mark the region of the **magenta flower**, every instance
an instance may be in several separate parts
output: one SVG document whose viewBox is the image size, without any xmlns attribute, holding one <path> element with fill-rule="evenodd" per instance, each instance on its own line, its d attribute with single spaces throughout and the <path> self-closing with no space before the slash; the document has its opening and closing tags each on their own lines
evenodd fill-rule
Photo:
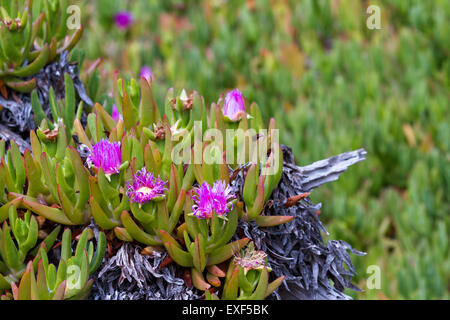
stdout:
<svg viewBox="0 0 450 320">
<path fill-rule="evenodd" d="M 215 210 L 218 215 L 223 215 L 229 212 L 229 206 L 228 201 L 234 198 L 234 196 L 231 192 L 231 187 L 227 185 L 226 185 L 225 181 L 218 181 L 213 185 L 212 189 L 212 193 L 214 198 L 215 208 Z"/>
<path fill-rule="evenodd" d="M 140 77 L 143 77 L 149 82 L 154 79 L 154 76 L 152 70 L 147 66 L 143 66 L 140 71 Z"/>
<path fill-rule="evenodd" d="M 125 30 L 129 28 L 133 21 L 133 17 L 131 13 L 127 11 L 120 11 L 122 12 L 118 12 L 115 16 L 115 23 L 118 29 Z"/>
<path fill-rule="evenodd" d="M 120 172 L 121 160 L 121 151 L 120 144 L 116 142 L 112 143 L 105 139 L 93 145 L 90 154 L 87 159 L 89 167 L 93 166 L 98 169 L 101 168 L 107 176 L 108 175 L 115 174 Z"/>
<path fill-rule="evenodd" d="M 114 103 L 112 109 L 112 117 L 115 122 L 118 122 L 120 120 L 121 116 L 117 107 Z"/>
<path fill-rule="evenodd" d="M 128 183 L 127 190 L 127 195 L 131 201 L 141 204 L 143 204 L 149 201 L 154 200 L 161 199 L 165 197 L 164 193 L 167 189 L 164 185 L 168 182 L 162 180 L 159 176 L 155 178 L 151 172 L 147 172 L 146 168 L 143 168 L 135 173 L 132 183 Z"/>
<path fill-rule="evenodd" d="M 224 109 L 223 112 L 225 117 L 234 122 L 240 120 L 243 115 L 245 115 L 245 109 L 244 98 L 242 94 L 237 88 L 226 94 L 224 105 Z"/>
<path fill-rule="evenodd" d="M 230 205 L 229 201 L 235 197 L 231 192 L 231 188 L 226 185 L 224 181 L 217 181 L 211 189 L 210 185 L 206 182 L 203 183 L 200 188 L 196 188 L 196 193 L 193 197 L 195 203 L 192 207 L 193 211 L 193 215 L 200 219 L 204 219 L 211 218 L 214 211 L 220 217 L 225 216 L 230 210 Z"/>
</svg>

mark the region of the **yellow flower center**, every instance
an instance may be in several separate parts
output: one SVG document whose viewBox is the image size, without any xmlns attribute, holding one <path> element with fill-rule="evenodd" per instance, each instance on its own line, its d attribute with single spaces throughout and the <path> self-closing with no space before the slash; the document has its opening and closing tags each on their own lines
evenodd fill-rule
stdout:
<svg viewBox="0 0 450 320">
<path fill-rule="evenodd" d="M 145 187 L 140 187 L 137 191 L 137 192 L 145 194 L 150 194 L 152 193 L 152 189 L 148 187 L 147 187 L 143 186 Z"/>
</svg>

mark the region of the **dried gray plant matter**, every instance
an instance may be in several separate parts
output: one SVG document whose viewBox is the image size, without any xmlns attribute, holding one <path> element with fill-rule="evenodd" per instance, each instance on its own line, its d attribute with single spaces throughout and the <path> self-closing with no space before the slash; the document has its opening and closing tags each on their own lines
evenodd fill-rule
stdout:
<svg viewBox="0 0 450 320">
<path fill-rule="evenodd" d="M 176 276 L 183 270 L 175 264 L 171 264 L 159 270 L 159 266 L 167 255 L 167 253 L 154 252 L 154 256 L 142 255 L 140 247 L 129 243 L 124 243 L 115 255 L 103 263 L 102 267 L 96 276 L 90 298 L 96 300 L 190 300 L 199 299 L 202 293 L 193 288 L 189 288 L 185 285 L 184 280 Z"/>
</svg>

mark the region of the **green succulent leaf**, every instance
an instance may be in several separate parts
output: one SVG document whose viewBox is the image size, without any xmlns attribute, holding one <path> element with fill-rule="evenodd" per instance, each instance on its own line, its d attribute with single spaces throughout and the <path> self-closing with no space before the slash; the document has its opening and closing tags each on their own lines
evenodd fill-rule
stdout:
<svg viewBox="0 0 450 320">
<path fill-rule="evenodd" d="M 212 265 L 221 263 L 229 259 L 230 258 L 237 252 L 242 248 L 249 242 L 249 238 L 244 238 L 230 243 L 211 252 L 208 257 L 207 264 L 208 265 Z"/>
</svg>

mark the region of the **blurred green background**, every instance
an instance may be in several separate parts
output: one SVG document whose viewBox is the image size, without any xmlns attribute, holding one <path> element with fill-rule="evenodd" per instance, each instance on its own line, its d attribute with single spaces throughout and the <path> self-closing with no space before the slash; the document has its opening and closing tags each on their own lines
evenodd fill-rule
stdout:
<svg viewBox="0 0 450 320">
<path fill-rule="evenodd" d="M 321 217 L 330 233 L 329 239 L 343 239 L 356 248 L 368 252 L 366 257 L 352 256 L 358 272 L 355 282 L 366 292 L 348 294 L 359 299 L 450 299 L 449 217 L 450 207 L 450 64 L 449 55 L 450 33 L 450 0 L 407 0 L 373 1 L 348 0 L 322 1 L 256 0 L 216 1 L 97 0 L 74 2 L 81 6 L 82 21 L 86 29 L 78 48 L 84 50 L 88 64 L 100 57 L 101 93 L 110 91 L 113 71 L 118 70 L 124 75 L 138 77 L 140 68 L 145 65 L 153 70 L 157 99 L 161 103 L 169 87 L 195 89 L 204 96 L 208 104 L 216 101 L 221 93 L 236 87 L 240 89 L 248 100 L 257 102 L 266 118 L 275 117 L 281 132 L 282 142 L 292 147 L 299 165 L 305 165 L 317 160 L 362 147 L 368 150 L 368 160 L 354 166 L 338 180 L 313 192 L 312 200 L 324 203 Z M 371 30 L 365 25 L 369 15 L 366 10 L 369 5 L 378 5 L 381 13 L 381 30 Z M 116 27 L 114 17 L 118 11 L 129 11 L 133 16 L 133 23 L 125 31 Z M 367 269 L 371 265 L 379 265 L 381 272 L 381 288 L 367 288 L 367 280 L 371 274 Z M 100 103 L 105 97 L 99 94 L 95 98 Z"/>
</svg>

